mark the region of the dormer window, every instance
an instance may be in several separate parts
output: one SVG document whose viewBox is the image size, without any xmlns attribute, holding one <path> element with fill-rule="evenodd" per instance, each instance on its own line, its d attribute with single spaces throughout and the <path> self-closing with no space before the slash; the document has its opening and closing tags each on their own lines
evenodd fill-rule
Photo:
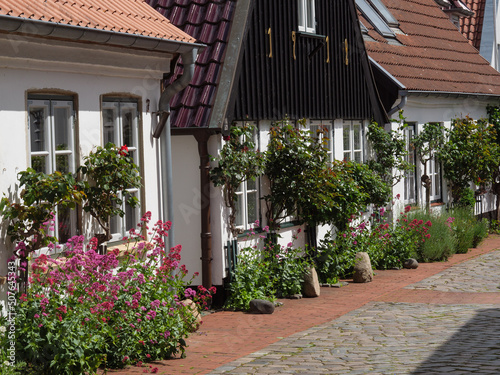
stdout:
<svg viewBox="0 0 500 375">
<path fill-rule="evenodd" d="M 314 33 L 316 32 L 315 25 L 315 5 L 314 0 L 298 0 L 298 15 L 299 17 L 298 30 L 303 32 Z"/>
</svg>

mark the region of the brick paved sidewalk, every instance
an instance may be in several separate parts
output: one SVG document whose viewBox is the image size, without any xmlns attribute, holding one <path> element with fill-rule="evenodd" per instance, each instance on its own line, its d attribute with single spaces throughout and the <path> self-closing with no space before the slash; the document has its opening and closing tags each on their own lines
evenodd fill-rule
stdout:
<svg viewBox="0 0 500 375">
<path fill-rule="evenodd" d="M 374 301 L 449 304 L 500 304 L 500 293 L 445 292 L 434 290 L 409 289 L 405 287 L 437 274 L 455 265 L 500 248 L 500 236 L 493 234 L 476 249 L 472 249 L 466 254 L 456 254 L 446 262 L 420 264 L 417 270 L 399 270 L 377 271 L 373 282 L 366 284 L 353 284 L 340 288 L 321 288 L 321 297 L 312 299 L 290 300 L 280 300 L 285 304 L 270 315 L 254 315 L 237 312 L 218 312 L 205 317 L 202 327 L 187 340 L 188 346 L 185 359 L 175 359 L 154 363 L 160 374 L 205 374 L 227 363 L 262 349 L 288 336 L 328 322 Z M 113 374 L 136 374 L 143 373 L 143 368 L 130 368 L 120 371 L 108 371 Z"/>
</svg>

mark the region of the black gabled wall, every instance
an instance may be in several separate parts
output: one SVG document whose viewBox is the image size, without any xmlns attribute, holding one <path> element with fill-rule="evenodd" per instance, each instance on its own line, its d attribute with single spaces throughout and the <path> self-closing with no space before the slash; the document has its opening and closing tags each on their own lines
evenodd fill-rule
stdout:
<svg viewBox="0 0 500 375">
<path fill-rule="evenodd" d="M 297 0 L 255 0 L 249 30 L 244 42 L 244 50 L 241 62 L 238 84 L 233 94 L 233 120 L 247 119 L 254 120 L 265 119 L 278 120 L 287 116 L 293 119 L 301 118 L 324 119 L 362 119 L 371 118 L 378 110 L 380 118 L 380 104 L 373 82 L 359 28 L 353 0 L 316 0 L 316 34 L 329 36 L 329 47 L 319 39 L 300 35 L 296 37 L 294 61 L 293 54 L 292 30 L 298 32 Z M 272 58 L 267 57 L 270 51 L 269 28 L 272 34 Z M 348 47 L 347 66 L 344 42 L 346 39 Z M 329 48 L 330 63 L 326 63 Z M 321 46 L 314 55 L 310 54 L 319 46 Z"/>
</svg>

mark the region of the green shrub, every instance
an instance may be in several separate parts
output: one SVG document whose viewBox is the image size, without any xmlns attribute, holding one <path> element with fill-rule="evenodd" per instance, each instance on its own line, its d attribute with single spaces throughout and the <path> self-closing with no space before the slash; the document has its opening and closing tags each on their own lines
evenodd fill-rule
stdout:
<svg viewBox="0 0 500 375">
<path fill-rule="evenodd" d="M 455 236 L 455 252 L 461 254 L 467 253 L 469 249 L 473 247 L 474 243 L 475 234 L 477 221 L 473 214 L 472 208 L 467 207 L 461 207 L 453 209 L 450 213 L 450 221 L 452 221 L 451 228 L 453 229 Z"/>
<path fill-rule="evenodd" d="M 234 278 L 229 287 L 230 293 L 229 297 L 225 304 L 225 308 L 246 311 L 249 307 L 249 302 L 253 299 L 265 299 L 273 302 L 277 297 L 284 297 L 301 293 L 304 275 L 311 263 L 304 257 L 301 248 L 295 249 L 292 242 L 283 247 L 269 240 L 264 243 L 262 251 L 258 246 L 245 248 L 240 250 Z"/>
<path fill-rule="evenodd" d="M 20 294 L 15 308 L 16 318 L 15 337 L 16 361 L 29 364 L 24 374 L 94 374 L 100 366 L 118 368 L 141 361 L 146 362 L 168 358 L 178 353 L 184 355 L 185 339 L 193 329 L 194 319 L 188 308 L 180 303 L 183 297 L 203 300 L 209 294 L 204 288 L 197 291 L 185 287 L 191 282 L 184 279 L 188 272 L 180 263 L 180 245 L 165 253 L 163 240 L 171 224 L 159 221 L 153 226 L 150 242 L 135 242 L 134 248 L 124 255 L 124 260 L 120 261 L 118 250 L 101 256 L 95 252 L 97 241 L 94 237 L 90 242 L 90 248 L 85 249 L 83 236 L 74 236 L 65 246 L 65 260 L 56 261 L 45 255 L 41 255 L 32 262 L 32 272 L 26 294 Z M 148 224 L 150 217 L 149 211 L 142 219 L 144 227 Z M 135 230 L 131 230 L 131 237 L 145 240 Z M 5 337 L 0 337 L 0 346 L 7 346 Z"/>
<path fill-rule="evenodd" d="M 416 228 L 421 228 L 422 224 L 411 223 L 405 218 L 394 226 L 384 220 L 385 209 L 381 208 L 380 213 L 380 219 L 370 222 L 362 221 L 357 225 L 351 225 L 348 230 L 331 234 L 321 241 L 318 250 L 318 254 L 315 260 L 319 278 L 321 282 L 334 282 L 340 279 L 351 277 L 353 273 L 355 262 L 355 256 L 357 252 L 368 252 L 373 269 L 388 269 L 401 268 L 404 261 L 415 255 L 418 242 L 416 236 Z M 359 219 L 354 221 L 359 222 Z"/>
<path fill-rule="evenodd" d="M 235 270 L 234 279 L 231 283 L 229 289 L 230 293 L 224 307 L 228 309 L 241 310 L 245 311 L 249 309 L 249 304 L 252 299 L 262 299 L 274 301 L 275 292 L 273 289 L 273 281 L 269 274 L 269 262 L 263 260 L 260 251 L 248 247 L 239 251 L 238 256 L 238 263 Z"/>
<path fill-rule="evenodd" d="M 423 211 L 412 213 L 411 218 L 426 222 L 430 221 L 432 225 L 428 227 L 427 233 L 431 236 L 423 243 L 418 248 L 418 260 L 422 262 L 443 261 L 455 252 L 454 234 L 447 220 L 447 216 L 443 215 L 435 215 L 427 213 Z"/>
<path fill-rule="evenodd" d="M 483 219 L 479 221 L 478 220 L 474 227 L 474 237 L 472 247 L 475 248 L 479 245 L 482 240 L 488 236 L 489 228 L 489 223 L 487 219 Z"/>
</svg>

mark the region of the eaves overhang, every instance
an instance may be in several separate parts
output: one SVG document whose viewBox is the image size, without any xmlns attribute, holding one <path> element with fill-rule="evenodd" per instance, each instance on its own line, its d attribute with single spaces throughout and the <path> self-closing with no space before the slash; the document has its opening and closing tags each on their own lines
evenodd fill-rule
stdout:
<svg viewBox="0 0 500 375">
<path fill-rule="evenodd" d="M 0 33 L 7 33 L 40 37 L 86 43 L 115 46 L 120 47 L 146 50 L 167 53 L 177 53 L 181 54 L 190 51 L 196 47 L 201 51 L 206 48 L 205 44 L 173 40 L 140 35 L 103 30 L 80 26 L 66 25 L 58 23 L 2 15 L 1 15 L 0 16 Z"/>
<path fill-rule="evenodd" d="M 437 91 L 413 90 L 400 90 L 400 94 L 411 96 L 433 96 L 448 97 L 457 98 L 462 97 L 487 99 L 488 98 L 496 99 L 500 99 L 500 94 L 476 93 L 457 92 Z"/>
</svg>

